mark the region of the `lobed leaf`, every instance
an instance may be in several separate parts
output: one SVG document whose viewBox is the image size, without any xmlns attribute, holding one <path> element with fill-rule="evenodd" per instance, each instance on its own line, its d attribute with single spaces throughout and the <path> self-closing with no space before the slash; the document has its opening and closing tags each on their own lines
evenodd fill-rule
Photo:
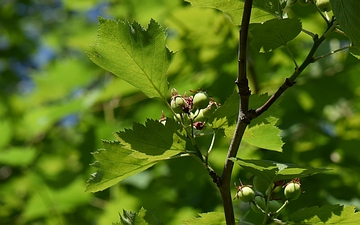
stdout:
<svg viewBox="0 0 360 225">
<path fill-rule="evenodd" d="M 359 224 L 360 218 L 360 213 L 356 211 L 354 206 L 328 205 L 327 205 L 320 208 L 318 206 L 302 209 L 290 215 L 289 216 L 289 224 L 294 225 L 306 225 L 306 224 L 310 225 L 331 224 L 342 225 Z"/>
<path fill-rule="evenodd" d="M 275 19 L 269 20 L 263 23 L 251 24 L 249 29 L 250 43 L 252 47 L 260 52 L 270 52 L 275 49 L 279 47 L 284 46 L 290 41 L 294 39 L 301 31 L 302 27 L 301 21 L 296 18 L 288 18 L 286 19 Z"/>
<path fill-rule="evenodd" d="M 190 2 L 192 6 L 203 7 L 207 7 L 217 9 L 227 14 L 232 20 L 235 25 L 240 25 L 243 12 L 244 4 L 244 0 L 217 0 L 213 1 L 203 0 L 185 0 Z M 283 14 L 283 10 L 286 5 L 286 1 L 272 0 L 253 0 L 253 6 L 251 18 L 251 23 L 258 22 L 262 22 L 270 19 L 277 18 L 282 18 Z"/>
<path fill-rule="evenodd" d="M 114 74 L 134 86 L 138 88 L 149 97 L 159 97 L 165 99 L 166 92 L 168 91 L 167 72 L 169 65 L 174 54 L 166 48 L 165 41 L 165 33 L 158 23 L 152 20 L 146 29 L 136 22 L 130 23 L 122 21 L 117 22 L 99 17 L 99 24 L 98 37 L 94 46 L 92 46 L 94 53 L 88 53 L 91 60 L 100 67 Z"/>
<path fill-rule="evenodd" d="M 126 178 L 136 174 L 149 168 L 162 160 L 167 160 L 185 150 L 186 142 L 180 135 L 176 133 L 177 127 L 175 121 L 169 119 L 164 127 L 159 121 L 147 120 L 146 125 L 134 124 L 133 129 L 130 129 L 114 134 L 120 140 L 116 141 L 103 141 L 104 149 L 101 149 L 93 154 L 97 161 L 91 165 L 97 169 L 97 170 L 88 181 L 86 191 L 94 192 L 103 190 L 121 181 Z"/>
<path fill-rule="evenodd" d="M 239 165 L 245 170 L 269 182 L 269 183 L 274 182 L 279 180 L 290 179 L 305 177 L 313 175 L 328 170 L 324 168 L 316 168 L 308 167 L 287 163 L 280 163 L 272 161 L 266 160 L 247 160 L 238 158 L 234 158 L 231 160 Z"/>
<path fill-rule="evenodd" d="M 260 124 L 247 129 L 245 132 L 243 137 L 243 141 L 244 141 L 251 145 L 256 146 L 256 147 L 268 150 L 272 150 L 281 152 L 282 151 L 282 147 L 284 144 L 279 134 L 280 134 L 281 130 L 273 124 Z"/>
<path fill-rule="evenodd" d="M 113 135 L 127 148 L 130 149 L 135 150 L 140 153 L 145 153 L 144 157 L 152 156 L 153 157 L 159 156 L 162 157 L 167 156 L 169 157 L 176 154 L 185 149 L 185 140 L 178 134 L 176 132 L 179 128 L 177 123 L 173 120 L 167 119 L 165 126 L 161 123 L 155 120 L 148 119 L 144 125 L 138 123 L 134 123 L 132 129 L 126 129 L 125 131 L 117 132 Z M 139 153 L 137 157 L 141 157 Z"/>
<path fill-rule="evenodd" d="M 340 24 L 341 28 L 354 45 L 353 49 L 350 49 L 352 53 L 359 58 L 360 54 L 360 18 L 358 14 L 360 10 L 360 5 L 358 0 L 330 0 L 331 6 L 337 21 Z"/>
</svg>

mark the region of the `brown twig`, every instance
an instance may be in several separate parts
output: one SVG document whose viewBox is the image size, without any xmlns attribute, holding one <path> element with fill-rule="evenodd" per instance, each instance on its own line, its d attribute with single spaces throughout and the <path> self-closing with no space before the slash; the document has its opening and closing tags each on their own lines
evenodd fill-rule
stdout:
<svg viewBox="0 0 360 225">
<path fill-rule="evenodd" d="M 234 163 L 231 160 L 232 157 L 236 157 L 240 144 L 241 140 L 246 128 L 250 121 L 247 119 L 250 90 L 248 85 L 248 81 L 246 71 L 247 42 L 249 25 L 253 0 L 246 0 L 244 6 L 242 21 L 240 31 L 240 36 L 238 58 L 238 76 L 235 83 L 237 84 L 239 91 L 240 99 L 238 121 L 236 127 L 228 152 L 224 166 L 223 172 L 220 179 L 221 183 L 218 186 L 220 190 L 223 203 L 224 211 L 227 225 L 235 225 L 235 218 L 233 209 L 231 193 L 230 188 L 231 187 L 230 182 Z"/>
</svg>

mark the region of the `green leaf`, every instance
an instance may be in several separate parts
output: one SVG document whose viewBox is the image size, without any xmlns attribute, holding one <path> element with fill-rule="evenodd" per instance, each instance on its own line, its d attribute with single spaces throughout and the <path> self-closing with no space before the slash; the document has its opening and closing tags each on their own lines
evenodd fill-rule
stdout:
<svg viewBox="0 0 360 225">
<path fill-rule="evenodd" d="M 148 119 L 144 125 L 138 123 L 134 123 L 132 129 L 127 129 L 124 131 L 115 133 L 115 136 L 126 148 L 134 150 L 145 154 L 144 157 L 151 156 L 155 157 L 160 156 L 161 158 L 165 157 L 169 157 L 179 153 L 179 151 L 185 150 L 185 140 L 178 134 L 176 132 L 179 128 L 178 124 L 172 119 L 167 119 L 165 126 L 161 123 L 155 120 Z M 136 156 L 141 158 L 140 154 Z"/>
<path fill-rule="evenodd" d="M 233 93 L 224 103 L 224 104 L 213 113 L 209 120 L 209 122 L 214 129 L 230 127 L 236 123 L 238 115 L 239 101 L 239 96 L 237 93 Z M 272 116 L 276 115 L 276 109 L 280 101 L 278 100 L 266 111 L 260 116 L 252 120 L 248 127 L 251 127 L 260 124 L 265 123 L 269 123 L 269 117 L 275 118 Z M 270 97 L 266 94 L 260 95 L 251 95 L 249 101 L 249 108 L 254 110 L 263 105 Z"/>
<path fill-rule="evenodd" d="M 115 136 L 121 141 L 103 141 L 104 148 L 94 153 L 93 154 L 97 161 L 91 165 L 97 169 L 97 172 L 91 175 L 92 177 L 89 179 L 86 191 L 96 192 L 97 191 L 103 190 L 117 183 L 126 178 L 136 174 L 149 168 L 162 160 L 166 160 L 179 153 L 185 150 L 186 142 L 180 135 L 176 133 L 177 125 L 174 120 L 168 120 L 165 126 L 158 121 L 148 120 L 146 126 L 138 124 L 134 124 L 133 128 L 134 129 L 116 133 Z"/>
<path fill-rule="evenodd" d="M 247 160 L 238 158 L 234 158 L 231 160 L 239 165 L 245 170 L 265 180 L 270 183 L 280 180 L 298 178 L 310 176 L 318 173 L 326 171 L 328 169 L 322 168 L 316 168 L 308 167 L 287 163 L 280 163 L 272 161 L 266 160 Z"/>
<path fill-rule="evenodd" d="M 262 125 L 257 125 L 247 129 L 244 134 L 243 139 L 243 141 L 247 142 L 249 144 L 257 147 L 260 148 L 268 150 L 272 150 L 281 152 L 282 150 L 283 142 L 279 134 L 280 134 L 281 130 L 273 124 L 260 124 Z"/>
<path fill-rule="evenodd" d="M 335 16 L 338 23 L 340 24 L 341 28 L 354 45 L 354 48 L 358 49 L 356 50 L 358 51 L 350 51 L 359 53 L 360 49 L 360 18 L 358 14 L 360 10 L 360 5 L 358 0 L 331 0 L 330 2 Z"/>
<path fill-rule="evenodd" d="M 185 0 L 191 3 L 191 5 L 199 7 L 207 7 L 217 9 L 229 15 L 235 25 L 240 25 L 243 12 L 244 4 L 244 0 L 219 0 L 215 1 L 201 0 Z M 286 5 L 286 1 L 272 0 L 254 0 L 251 18 L 251 22 L 262 22 L 271 19 L 275 17 L 282 18 L 282 10 Z"/>
<path fill-rule="evenodd" d="M 201 217 L 189 219 L 184 221 L 185 224 L 188 225 L 223 225 L 221 224 L 225 225 L 226 224 L 225 217 L 223 212 L 211 212 L 207 213 L 203 213 L 198 215 Z"/>
<path fill-rule="evenodd" d="M 209 119 L 209 123 L 211 124 L 213 129 L 217 129 L 231 126 L 235 124 L 238 116 L 239 100 L 239 96 L 237 93 L 233 93 L 224 103 L 221 107 L 216 110 Z"/>
<path fill-rule="evenodd" d="M 99 18 L 99 30 L 96 45 L 92 46 L 94 52 L 88 54 L 91 60 L 102 68 L 111 72 L 142 91 L 149 97 L 159 97 L 165 99 L 166 92 L 168 91 L 167 72 L 169 65 L 174 54 L 166 48 L 165 41 L 165 33 L 158 23 L 152 20 L 146 29 L 142 27 L 137 22 L 130 23 L 122 21 L 118 22 L 101 18 Z"/>
<path fill-rule="evenodd" d="M 359 224 L 360 218 L 360 213 L 356 211 L 354 206 L 328 205 L 327 205 L 320 208 L 316 206 L 308 208 L 302 209 L 290 215 L 289 216 L 289 224 L 294 225 L 302 225 L 309 224 L 313 225 L 322 224 L 350 225 L 355 225 Z"/>
<path fill-rule="evenodd" d="M 279 135 L 281 131 L 278 127 L 274 126 L 277 120 L 278 119 L 270 115 L 275 115 L 277 106 L 279 102 L 278 100 L 270 109 L 265 112 L 260 116 L 251 121 L 243 137 L 243 140 L 250 144 L 263 149 L 278 151 L 282 151 L 283 143 Z M 211 117 L 210 116 L 209 122 L 212 126 L 213 129 L 217 129 L 221 128 L 225 129 L 225 135 L 231 139 L 236 127 L 236 123 L 238 115 L 239 99 L 239 95 L 235 93 L 229 97 L 221 107 L 217 109 Z M 266 93 L 261 95 L 251 95 L 249 101 L 249 108 L 254 110 L 261 106 L 268 100 L 269 96 Z"/>
<path fill-rule="evenodd" d="M 250 44 L 252 47 L 260 52 L 270 52 L 275 49 L 281 46 L 285 46 L 288 42 L 295 38 L 301 31 L 302 27 L 301 21 L 296 18 L 290 18 L 292 19 L 286 18 L 288 19 L 274 19 L 261 23 L 255 24 L 251 24 L 249 32 L 250 40 Z"/>
<path fill-rule="evenodd" d="M 275 127 L 276 118 L 273 118 L 275 122 L 271 123 L 261 123 L 263 124 L 253 126 L 246 129 L 242 140 L 249 144 L 262 149 L 282 152 L 282 147 L 284 143 L 281 138 L 280 135 L 281 130 L 276 126 Z M 233 126 L 227 127 L 225 129 L 225 135 L 231 139 L 235 131 L 236 126 L 234 124 Z"/>
<path fill-rule="evenodd" d="M 121 225 L 163 225 L 163 223 L 156 218 L 153 214 L 148 212 L 143 208 L 141 208 L 139 212 L 134 212 L 123 210 L 123 215 L 120 214 L 120 223 L 116 223 L 116 224 Z"/>
</svg>

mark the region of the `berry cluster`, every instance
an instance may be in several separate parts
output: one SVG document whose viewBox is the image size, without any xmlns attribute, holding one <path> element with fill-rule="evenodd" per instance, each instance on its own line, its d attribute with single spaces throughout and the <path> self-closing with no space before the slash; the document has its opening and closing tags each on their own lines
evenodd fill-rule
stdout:
<svg viewBox="0 0 360 225">
<path fill-rule="evenodd" d="M 200 130 L 204 127 L 206 122 L 214 112 L 219 106 L 213 99 L 209 97 L 206 91 L 197 91 L 194 95 L 186 96 L 186 92 L 183 96 L 178 93 L 176 89 L 173 89 L 171 95 L 171 100 L 170 105 L 172 109 L 175 113 L 174 119 L 182 123 L 186 126 L 193 126 L 196 130 Z"/>
<path fill-rule="evenodd" d="M 285 205 L 291 201 L 295 200 L 299 197 L 302 192 L 301 188 L 300 179 L 296 178 L 292 180 L 284 185 L 284 180 L 281 180 L 274 183 L 270 183 L 267 181 L 257 176 L 253 178 L 253 185 L 243 185 L 240 180 L 240 186 L 235 185 L 237 191 L 234 199 L 238 198 L 244 202 L 249 202 L 252 210 L 257 213 L 261 213 L 270 215 L 274 215 L 279 213 Z M 281 198 L 276 198 L 274 191 L 278 187 L 284 188 L 284 196 L 286 200 L 284 204 L 280 203 Z"/>
</svg>

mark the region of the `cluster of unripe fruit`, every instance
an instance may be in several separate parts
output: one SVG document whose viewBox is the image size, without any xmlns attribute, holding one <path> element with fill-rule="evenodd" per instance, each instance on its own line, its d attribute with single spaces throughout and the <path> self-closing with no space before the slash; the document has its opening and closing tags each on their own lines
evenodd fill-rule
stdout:
<svg viewBox="0 0 360 225">
<path fill-rule="evenodd" d="M 182 122 L 185 126 L 192 125 L 198 130 L 201 130 L 204 126 L 205 123 L 219 106 L 213 99 L 209 97 L 206 91 L 197 91 L 194 95 L 186 96 L 186 92 L 183 96 L 178 94 L 177 90 L 173 88 L 171 95 L 172 95 L 170 105 L 172 109 L 176 114 L 174 119 Z"/>
<path fill-rule="evenodd" d="M 277 214 L 289 201 L 297 200 L 302 192 L 299 178 L 294 179 L 284 185 L 284 179 L 271 184 L 265 180 L 257 176 L 253 177 L 253 185 L 243 185 L 241 182 L 239 187 L 235 184 L 237 191 L 234 199 L 238 198 L 244 202 L 249 202 L 251 207 L 254 212 L 259 213 Z M 282 206 L 277 197 L 276 199 L 273 192 L 278 186 L 284 188 L 284 197 L 287 199 L 285 204 Z"/>
<path fill-rule="evenodd" d="M 321 11 L 326 12 L 324 11 L 328 12 L 332 10 L 331 3 L 330 5 L 330 0 L 289 0 L 290 4 L 293 4 L 298 3 L 303 6 L 310 5 L 308 4 L 312 3 L 312 2 L 316 4 L 316 5 Z"/>
</svg>

